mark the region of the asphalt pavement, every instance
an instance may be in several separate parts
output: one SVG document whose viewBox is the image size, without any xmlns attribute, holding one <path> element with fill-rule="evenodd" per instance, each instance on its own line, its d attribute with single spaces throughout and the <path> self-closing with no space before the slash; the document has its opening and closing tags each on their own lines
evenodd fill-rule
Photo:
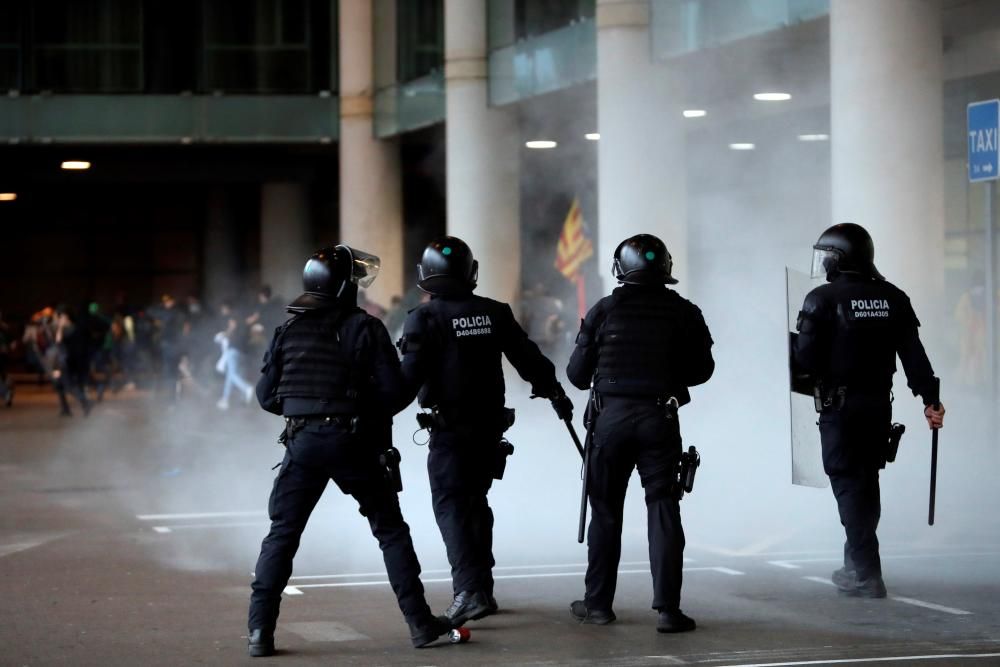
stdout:
<svg viewBox="0 0 1000 667">
<path fill-rule="evenodd" d="M 818 541 L 795 531 L 752 543 L 691 539 L 687 550 L 683 609 L 698 621 L 698 631 L 681 635 L 657 635 L 655 613 L 649 609 L 650 579 L 640 540 L 645 521 L 638 516 L 621 566 L 614 624 L 602 627 L 577 624 L 569 615 L 568 604 L 581 595 L 585 552 L 568 538 L 566 550 L 505 549 L 496 569 L 499 615 L 469 624 L 473 638 L 465 645 L 439 644 L 421 651 L 413 650 L 366 525 L 345 498 L 331 497 L 315 513 L 286 593 L 276 638 L 280 654 L 256 663 L 292 665 L 825 665 L 829 664 L 1000 665 L 1000 537 L 992 526 L 938 540 L 895 538 L 882 544 L 888 600 L 856 600 L 839 595 L 828 579 L 841 560 L 836 535 Z M 12 409 L 0 408 L 0 665 L 225 665 L 246 663 L 246 609 L 256 546 L 267 530 L 265 511 L 270 461 L 278 461 L 273 420 L 246 406 L 218 414 L 209 398 L 172 407 L 139 392 L 109 397 L 88 417 L 58 418 L 55 400 L 46 388 L 24 388 Z M 423 577 L 432 607 L 441 611 L 450 601 L 450 579 L 433 525 L 416 504 L 404 506 L 425 569 Z M 417 499 L 421 491 L 414 468 L 404 471 Z M 574 502 L 561 500 L 570 518 Z"/>
</svg>

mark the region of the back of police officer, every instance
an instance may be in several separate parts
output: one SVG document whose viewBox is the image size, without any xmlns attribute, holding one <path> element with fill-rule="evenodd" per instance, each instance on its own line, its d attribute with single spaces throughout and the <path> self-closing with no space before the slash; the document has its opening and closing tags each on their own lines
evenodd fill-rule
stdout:
<svg viewBox="0 0 1000 667">
<path fill-rule="evenodd" d="M 474 295 L 479 267 L 466 243 L 455 237 L 443 237 L 429 244 L 418 267 L 418 286 L 433 298 L 409 313 L 399 345 L 403 356 L 402 370 L 412 392 L 419 392 L 420 405 L 433 411 L 434 418 L 429 446 L 428 467 L 435 517 L 443 537 L 453 574 L 454 602 L 445 613 L 455 625 L 495 613 L 492 542 L 493 515 L 486 496 L 505 455 L 500 446 L 503 432 L 510 424 L 504 409 L 505 389 L 501 355 L 505 355 L 536 395 L 552 399 L 558 413 L 571 416 L 572 406 L 556 379 L 554 367 L 520 327 L 507 304 Z"/>
<path fill-rule="evenodd" d="M 393 414 L 406 404 L 398 359 L 383 324 L 356 307 L 358 285 L 368 286 L 378 271 L 378 258 L 342 245 L 318 251 L 306 264 L 304 275 L 305 292 L 288 307 L 293 317 L 277 329 L 267 354 L 256 394 L 263 408 L 286 417 L 285 445 L 287 449 L 269 500 L 270 531 L 263 543 L 256 567 L 249 613 L 249 651 L 252 656 L 272 655 L 274 651 L 273 637 L 282 592 L 292 572 L 292 562 L 307 520 L 331 478 L 344 493 L 354 496 L 381 548 L 390 582 L 417 648 L 426 645 L 451 629 L 446 619 L 434 617 L 426 603 L 408 527 L 401 515 L 396 492 L 387 479 L 378 457 L 391 446 L 391 422 Z"/>
<path fill-rule="evenodd" d="M 652 607 L 659 611 L 657 630 L 665 633 L 693 630 L 696 623 L 680 611 L 684 537 L 679 509 L 677 467 L 682 451 L 677 409 L 690 401 L 688 388 L 707 381 L 715 370 L 711 350 L 713 342 L 700 310 L 665 285 L 678 283 L 672 276 L 672 259 L 661 239 L 644 233 L 622 241 L 615 253 L 612 273 L 623 284 L 591 308 L 583 322 L 567 370 L 571 383 L 582 390 L 594 385 L 588 418 L 594 420 L 587 483 L 592 512 L 588 538 L 588 563 L 585 598 L 570 605 L 573 616 L 583 623 L 606 624 L 615 620 L 613 608 L 621 543 L 624 501 L 632 469 L 638 469 L 647 504 L 650 559 L 654 591 Z"/>
<path fill-rule="evenodd" d="M 798 319 L 793 361 L 800 371 L 811 375 L 816 383 L 823 462 L 835 496 L 846 535 L 845 565 L 832 576 L 840 591 L 857 596 L 881 598 L 886 596 L 878 550 L 876 531 L 880 516 L 879 469 L 885 466 L 891 426 L 892 379 L 899 355 L 912 393 L 922 398 L 930 427 L 941 427 L 944 409 L 939 407 L 939 385 L 918 335 L 919 323 L 906 293 L 885 280 L 874 266 L 874 247 L 870 235 L 860 226 L 846 222 L 827 229 L 814 246 L 813 278 L 825 277 L 828 282 L 808 293 Z"/>
</svg>

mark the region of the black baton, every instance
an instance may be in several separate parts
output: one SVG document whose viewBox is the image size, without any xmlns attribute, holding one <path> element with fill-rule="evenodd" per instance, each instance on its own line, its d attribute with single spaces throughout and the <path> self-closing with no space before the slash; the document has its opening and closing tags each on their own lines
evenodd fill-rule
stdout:
<svg viewBox="0 0 1000 667">
<path fill-rule="evenodd" d="M 568 418 L 563 420 L 567 428 L 575 446 L 582 459 L 584 458 L 584 449 L 572 424 L 570 419 Z"/>
<path fill-rule="evenodd" d="M 587 446 L 583 451 L 583 477 L 581 499 L 581 504 L 577 538 L 580 545 L 584 542 L 586 522 L 588 495 L 588 480 L 589 472 L 590 444 L 588 440 Z"/>
<path fill-rule="evenodd" d="M 935 516 L 936 486 L 937 461 L 938 455 L 938 428 L 932 428 L 932 441 L 931 464 L 930 478 L 929 501 L 928 525 L 933 527 Z M 935 410 L 939 409 L 939 406 L 935 405 Z"/>
</svg>

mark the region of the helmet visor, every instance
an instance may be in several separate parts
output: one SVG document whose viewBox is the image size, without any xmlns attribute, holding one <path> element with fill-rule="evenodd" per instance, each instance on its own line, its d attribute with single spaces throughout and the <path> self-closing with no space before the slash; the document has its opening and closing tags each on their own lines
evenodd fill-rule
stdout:
<svg viewBox="0 0 1000 667">
<path fill-rule="evenodd" d="M 839 253 L 833 250 L 814 248 L 811 271 L 811 278 L 816 279 L 821 278 L 825 279 L 830 272 L 834 269 L 839 261 Z"/>
<path fill-rule="evenodd" d="M 352 268 L 350 280 L 362 288 L 367 288 L 373 283 L 377 276 L 379 271 L 381 262 L 378 256 L 350 247 L 344 246 L 350 253 L 352 260 Z"/>
</svg>

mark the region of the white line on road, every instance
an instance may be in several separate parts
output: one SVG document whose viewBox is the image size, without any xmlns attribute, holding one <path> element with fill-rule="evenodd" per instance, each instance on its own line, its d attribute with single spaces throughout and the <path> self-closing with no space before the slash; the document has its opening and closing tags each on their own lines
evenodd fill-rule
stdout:
<svg viewBox="0 0 1000 667">
<path fill-rule="evenodd" d="M 286 586 L 284 590 L 284 594 L 291 595 L 303 595 L 302 591 L 298 587 L 292 586 Z"/>
<path fill-rule="evenodd" d="M 218 512 L 188 513 L 160 514 L 147 514 L 135 515 L 138 520 L 145 521 L 159 521 L 182 520 L 196 519 L 219 518 L 248 517 L 253 516 L 266 516 L 266 512 L 259 511 L 240 511 Z"/>
<path fill-rule="evenodd" d="M 789 561 L 777 560 L 772 561 L 768 561 L 768 563 L 777 567 L 788 569 L 801 569 L 800 565 L 796 565 Z"/>
<path fill-rule="evenodd" d="M 955 615 L 970 615 L 973 613 L 968 611 L 927 602 L 906 597 L 896 596 L 890 596 L 891 599 L 908 604 Z"/>
<path fill-rule="evenodd" d="M 1000 556 L 1000 552 L 959 552 L 957 553 L 935 553 L 913 554 L 881 554 L 880 559 L 885 560 L 918 559 L 949 557 L 947 558 L 964 557 L 985 557 Z M 769 564 L 789 569 L 801 569 L 793 565 L 799 563 L 812 563 L 839 562 L 843 560 L 843 555 L 838 556 L 796 559 L 789 559 L 768 561 Z"/>
<path fill-rule="evenodd" d="M 379 580 L 306 584 L 296 584 L 290 588 L 298 589 L 321 588 L 354 587 L 384 585 L 389 585 L 388 580 L 380 579 Z M 578 577 L 586 575 L 584 571 L 575 571 L 571 572 L 561 572 L 494 575 L 494 580 L 568 577 Z M 723 567 L 696 567 L 692 568 L 684 568 L 683 572 L 713 571 L 732 576 L 742 576 L 743 572 Z M 618 571 L 619 575 L 636 574 L 649 574 L 649 569 L 627 569 Z M 449 578 L 440 578 L 422 579 L 422 583 L 444 583 L 453 581 Z"/>
<path fill-rule="evenodd" d="M 587 563 L 569 563 L 567 564 L 550 564 L 503 566 L 494 566 L 493 571 L 524 570 L 537 570 L 587 567 Z M 340 579 L 364 577 L 379 577 L 384 576 L 384 572 L 350 573 L 346 573 L 323 575 L 299 575 L 290 577 L 290 580 Z M 648 561 L 624 561 L 619 564 L 625 566 L 648 566 Z M 450 569 L 423 569 L 423 574 L 437 574 L 450 572 Z M 701 568 L 705 569 L 712 569 L 729 574 L 736 574 L 740 575 L 744 573 L 726 568 Z M 684 558 L 684 563 L 696 562 L 692 559 Z"/>
<path fill-rule="evenodd" d="M 825 578 L 814 576 L 807 576 L 802 578 L 814 582 L 834 586 L 835 586 L 831 580 Z"/>
<path fill-rule="evenodd" d="M 889 599 L 912 605 L 955 615 L 973 615 L 968 611 L 927 602 L 911 598 L 892 595 L 888 595 Z M 804 579 L 818 583 L 835 586 L 831 580 L 813 576 L 802 577 Z"/>
<path fill-rule="evenodd" d="M 921 660 L 968 659 L 979 659 L 1000 657 L 1000 653 L 984 653 L 982 654 L 949 654 L 877 657 L 861 658 L 849 658 L 801 661 L 743 664 L 734 663 L 729 665 L 723 665 L 719 667 L 787 667 L 817 665 L 848 664 L 886 662 L 916 661 Z"/>
<path fill-rule="evenodd" d="M 167 526 L 154 526 L 153 530 L 159 533 L 170 533 L 177 530 L 199 530 L 221 528 L 252 527 L 259 527 L 263 524 L 259 521 L 254 522 L 241 522 L 219 523 L 195 524 L 182 524 Z"/>
</svg>

